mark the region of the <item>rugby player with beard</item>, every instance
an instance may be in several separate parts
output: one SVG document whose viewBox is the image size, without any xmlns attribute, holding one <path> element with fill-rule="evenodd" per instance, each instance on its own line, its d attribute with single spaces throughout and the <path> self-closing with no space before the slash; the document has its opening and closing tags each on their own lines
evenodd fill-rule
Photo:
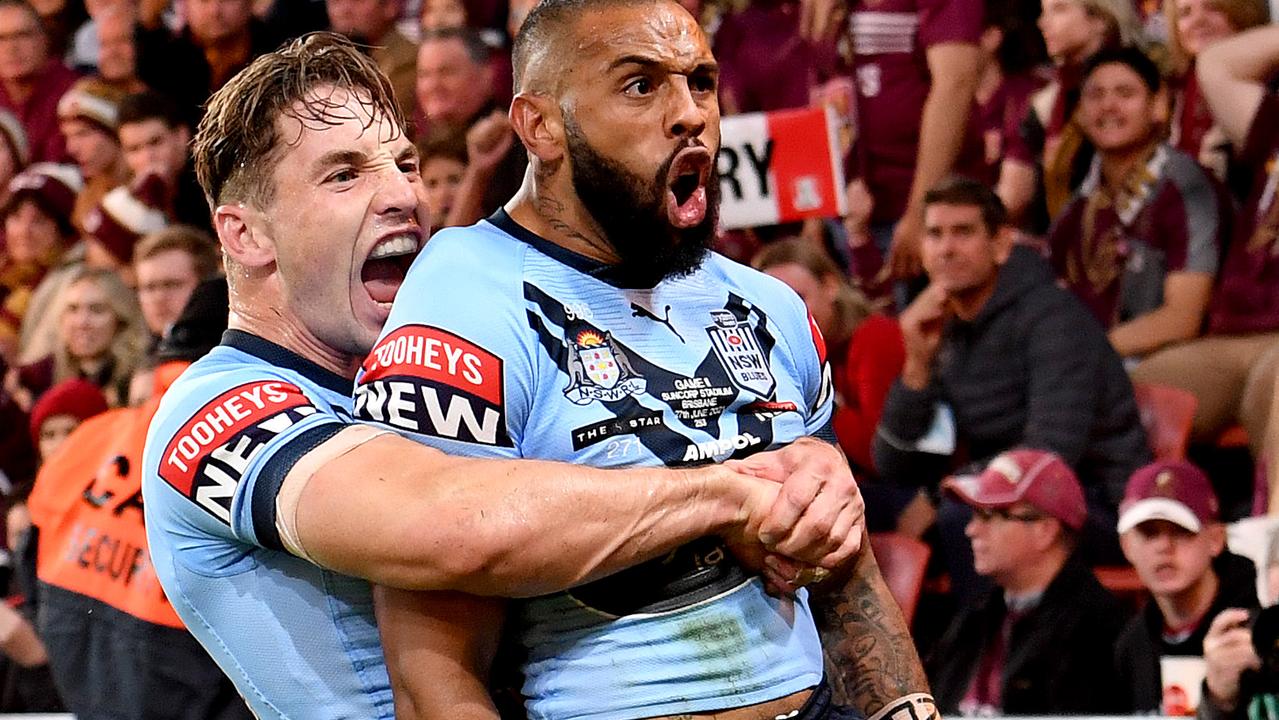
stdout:
<svg viewBox="0 0 1279 720">
<path fill-rule="evenodd" d="M 543 0 L 529 15 L 514 43 L 515 97 L 509 117 L 531 160 L 521 189 L 503 209 L 473 227 L 445 229 L 433 237 L 409 271 L 380 338 L 356 382 L 355 414 L 455 455 L 551 459 L 598 467 L 681 466 L 729 461 L 748 468 L 759 451 L 830 442 L 831 394 L 823 344 L 800 299 L 782 283 L 707 251 L 716 224 L 720 191 L 715 162 L 720 146 L 717 65 L 694 18 L 674 0 Z M 496 718 L 485 684 L 504 624 L 522 673 L 525 712 L 533 718 L 850 718 L 908 710 L 926 718 L 934 712 L 909 634 L 868 552 L 849 563 L 772 574 L 773 587 L 746 568 L 757 564 L 743 549 L 710 537 L 693 541 L 658 559 L 563 592 L 507 602 L 460 595 L 381 591 L 378 618 L 400 718 Z M 825 679 L 816 613 L 802 584 L 831 574 L 826 619 L 839 630 L 827 650 L 841 677 Z M 483 372 L 445 377 L 414 347 L 465 348 Z M 852 707 L 832 700 L 831 684 L 840 685 Z"/>
</svg>

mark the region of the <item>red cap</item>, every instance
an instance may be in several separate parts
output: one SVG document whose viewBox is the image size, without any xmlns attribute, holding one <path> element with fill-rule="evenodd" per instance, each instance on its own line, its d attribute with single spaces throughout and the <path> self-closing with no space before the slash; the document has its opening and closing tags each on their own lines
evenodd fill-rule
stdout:
<svg viewBox="0 0 1279 720">
<path fill-rule="evenodd" d="M 104 396 L 100 388 L 87 380 L 79 379 L 71 379 L 63 382 L 43 393 L 34 405 L 30 414 L 30 429 L 34 442 L 39 442 L 40 429 L 46 420 L 57 415 L 70 415 L 78 418 L 82 421 L 106 411 L 108 407 Z"/>
<path fill-rule="evenodd" d="M 1061 458 L 1052 452 L 1034 449 L 1013 449 L 996 456 L 979 476 L 953 476 L 943 482 L 942 488 L 970 506 L 991 509 L 1006 508 L 1021 502 L 1026 502 L 1075 530 L 1081 529 L 1086 522 L 1087 510 L 1082 489 L 1074 472 Z"/>
<path fill-rule="evenodd" d="M 1185 461 L 1156 461 L 1137 470 L 1129 479 L 1121 505 L 1117 529 L 1121 534 L 1148 520 L 1166 520 L 1195 533 L 1200 532 L 1206 524 L 1218 522 L 1220 518 L 1218 501 L 1208 477 L 1197 466 Z"/>
</svg>

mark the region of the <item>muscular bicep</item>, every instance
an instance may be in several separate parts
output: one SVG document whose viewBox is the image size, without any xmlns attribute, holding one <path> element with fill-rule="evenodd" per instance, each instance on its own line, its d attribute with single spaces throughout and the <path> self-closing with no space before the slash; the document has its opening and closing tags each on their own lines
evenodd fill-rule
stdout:
<svg viewBox="0 0 1279 720">
<path fill-rule="evenodd" d="M 498 714 L 488 691 L 489 671 L 497 651 L 505 606 L 504 601 L 448 592 L 412 592 L 378 586 L 374 592 L 377 619 L 395 699 L 396 717 L 403 720 L 447 717 L 456 720 L 473 720 L 497 718 Z"/>
</svg>

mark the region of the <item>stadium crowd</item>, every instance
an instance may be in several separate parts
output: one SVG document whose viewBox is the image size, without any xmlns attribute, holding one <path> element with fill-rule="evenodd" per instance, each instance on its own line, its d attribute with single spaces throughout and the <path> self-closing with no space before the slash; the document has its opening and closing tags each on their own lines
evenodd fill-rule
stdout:
<svg viewBox="0 0 1279 720">
<path fill-rule="evenodd" d="M 1244 0 L 680 0 L 713 40 L 724 115 L 831 104 L 853 130 L 844 140 L 847 216 L 717 233 L 719 251 L 782 280 L 802 298 L 828 349 L 836 400 L 833 428 L 861 483 L 870 530 L 908 536 L 933 546 L 931 618 L 916 629 L 939 709 L 948 714 L 1145 713 L 1175 710 L 1160 678 L 1163 657 L 1204 657 L 1202 717 L 1279 717 L 1279 688 L 1266 687 L 1248 623 L 1258 607 L 1256 566 L 1225 548 L 1224 522 L 1279 511 L 1279 56 L 1278 3 Z M 7 550 L 0 608 L 0 712 L 72 711 L 82 718 L 237 718 L 250 714 L 165 600 L 148 557 L 140 488 L 141 449 L 159 398 L 183 368 L 218 343 L 229 312 L 220 252 L 188 147 L 209 96 L 257 56 L 312 30 L 334 30 L 368 47 L 410 121 L 434 228 L 470 225 L 496 212 L 521 186 L 529 160 L 506 115 L 513 95 L 511 41 L 534 2 L 515 0 L 0 0 L 0 474 Z M 1146 395 L 1152 389 L 1177 388 L 1195 406 L 1185 432 L 1198 466 L 1156 441 Z M 1093 566 L 1131 566 L 1141 587 L 1137 611 L 1096 580 Z M 1246 451 L 1248 464 L 1215 462 Z"/>
</svg>

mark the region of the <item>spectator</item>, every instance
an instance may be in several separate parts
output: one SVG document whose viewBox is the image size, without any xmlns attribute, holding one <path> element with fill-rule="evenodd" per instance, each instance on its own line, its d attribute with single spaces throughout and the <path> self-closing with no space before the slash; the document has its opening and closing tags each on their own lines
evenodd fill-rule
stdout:
<svg viewBox="0 0 1279 720">
<path fill-rule="evenodd" d="M 824 339 L 831 365 L 836 404 L 833 422 L 842 447 L 857 469 L 874 474 L 874 465 L 871 456 L 871 443 L 888 391 L 900 373 L 904 355 L 900 330 L 894 320 L 875 312 L 865 297 L 848 283 L 843 273 L 825 252 L 804 240 L 793 238 L 770 243 L 754 257 L 753 266 L 783 281 L 800 295 Z"/>
<path fill-rule="evenodd" d="M 798 34 L 800 9 L 794 0 L 752 0 L 739 12 L 726 14 L 715 34 L 714 54 L 720 65 L 720 92 L 721 110 L 724 115 L 801 107 L 807 106 L 816 81 L 818 59 L 812 46 Z"/>
<path fill-rule="evenodd" d="M 211 230 L 209 206 L 198 184 L 189 154 L 190 130 L 176 104 L 161 94 L 148 91 L 126 97 L 121 104 L 119 136 L 126 164 L 133 178 L 156 176 L 162 180 L 164 189 L 162 207 L 172 222 Z"/>
<path fill-rule="evenodd" d="M 59 383 L 44 394 L 33 406 L 30 415 L 30 433 L 38 448 L 42 461 L 48 460 L 62 447 L 66 439 L 81 423 L 89 418 L 104 412 L 108 409 L 106 398 L 98 386 L 82 378 L 74 378 Z"/>
<path fill-rule="evenodd" d="M 1279 421 L 1279 404 L 1275 400 L 1275 376 L 1279 371 L 1279 253 L 1279 209 L 1274 190 L 1279 180 L 1279 96 L 1267 91 L 1265 81 L 1279 65 L 1279 27 L 1267 25 L 1207 47 L 1196 62 L 1200 85 L 1217 121 L 1231 144 L 1239 150 L 1240 167 L 1253 176 L 1251 191 L 1237 220 L 1210 305 L 1206 337 L 1164 349 L 1145 360 L 1134 372 L 1134 381 L 1169 384 L 1193 392 L 1199 400 L 1191 434 L 1194 440 L 1211 441 L 1237 421 L 1246 431 L 1259 472 L 1274 474 L 1279 464 Z M 1279 482 L 1271 481 L 1270 513 L 1279 512 Z"/>
<path fill-rule="evenodd" d="M 25 344 L 23 329 L 28 323 L 44 325 L 51 301 L 45 298 L 49 291 L 37 292 L 52 270 L 64 263 L 77 233 L 70 221 L 71 210 L 80 186 L 79 174 L 74 167 L 38 162 L 13 178 L 8 187 L 8 199 L 0 210 L 4 223 L 7 250 L 0 262 L 0 281 L 4 295 L 0 321 L 0 356 L 12 359 Z"/>
<path fill-rule="evenodd" d="M 7 201 L 9 184 L 12 179 L 25 168 L 30 159 L 29 148 L 25 131 L 16 117 L 7 110 L 0 109 L 0 205 Z M 0 252 L 4 251 L 3 237 L 0 233 Z"/>
<path fill-rule="evenodd" d="M 1206 674 L 1203 693 L 1197 715 L 1203 720 L 1228 720 L 1254 718 L 1269 720 L 1275 716 L 1273 709 L 1279 697 L 1274 688 L 1262 684 L 1260 673 L 1262 662 L 1255 648 L 1252 633 L 1253 612 L 1244 608 L 1230 608 L 1219 613 L 1212 621 L 1203 643 Z"/>
<path fill-rule="evenodd" d="M 168 217 L 161 208 L 164 200 L 163 181 L 155 176 L 148 176 L 128 187 L 118 187 L 109 192 L 86 218 L 86 265 L 118 272 L 128 285 L 134 285 L 136 281 L 131 268 L 134 246 L 143 236 L 164 229 L 168 224 Z"/>
<path fill-rule="evenodd" d="M 395 28 L 402 10 L 402 0 L 325 0 L 330 28 L 335 32 L 343 34 L 358 42 L 372 47 L 371 56 L 391 82 L 396 99 L 406 117 L 410 117 L 415 104 L 415 85 L 417 50 L 415 44 Z"/>
<path fill-rule="evenodd" d="M 1143 611 L 1128 622 L 1116 644 L 1116 673 L 1128 699 L 1124 712 L 1172 714 L 1161 705 L 1163 685 L 1160 658 L 1168 656 L 1201 657 L 1209 624 L 1218 613 L 1230 607 L 1257 608 L 1256 573 L 1251 561 L 1225 551 L 1226 529 L 1221 523 L 1218 502 L 1209 479 L 1200 469 L 1185 461 L 1159 461 L 1138 470 L 1128 483 L 1118 524 L 1122 548 L 1150 596 Z"/>
<path fill-rule="evenodd" d="M 119 3 L 114 0 L 84 0 L 82 6 L 88 17 L 78 26 L 72 29 L 69 45 L 65 53 L 65 63 L 78 72 L 92 74 L 96 72 L 100 51 L 98 39 L 98 23 L 104 13 L 117 7 L 123 7 L 132 13 L 136 10 L 130 3 Z"/>
<path fill-rule="evenodd" d="M 1140 49 L 1122 48 L 1098 52 L 1085 66 L 1077 122 L 1096 153 L 1088 176 L 1049 232 L 1049 244 L 1056 272 L 1108 330 L 1111 343 L 1122 357 L 1137 359 L 1166 346 L 1199 336 L 1222 251 L 1227 240 L 1233 207 L 1223 188 L 1190 157 L 1162 142 L 1167 110 L 1158 68 Z"/>
<path fill-rule="evenodd" d="M 138 74 L 135 32 L 137 25 L 136 10 L 126 3 L 117 3 L 102 11 L 95 20 L 94 25 L 98 47 L 96 75 L 101 81 L 116 87 L 126 93 L 137 93 L 147 89 Z"/>
<path fill-rule="evenodd" d="M 216 284 L 206 287 L 182 321 L 197 332 L 182 334 L 196 343 L 161 343 L 161 355 L 169 364 L 158 369 L 156 396 L 143 407 L 117 409 L 84 422 L 71 439 L 77 452 L 58 455 L 42 468 L 30 497 L 30 510 L 42 548 L 37 566 L 41 601 L 39 630 L 47 645 L 53 675 L 71 711 L 82 717 L 106 717 L 134 720 L 162 717 L 195 720 L 247 720 L 251 717 L 229 681 L 185 629 L 164 596 L 151 569 L 143 523 L 140 489 L 141 456 L 147 428 L 164 390 L 189 362 L 207 352 L 227 323 L 225 283 L 219 294 Z M 101 560 L 95 564 L 78 561 L 86 552 Z"/>
<path fill-rule="evenodd" d="M 1104 48 L 1131 44 L 1137 33 L 1137 20 L 1131 0 L 1044 0 L 1039 24 L 1048 53 L 1056 67 L 1054 81 L 1034 95 L 1018 133 L 1010 144 L 1000 172 L 999 193 L 1013 221 L 1037 234 L 1043 232 L 1050 218 L 1056 217 L 1069 199 L 1074 188 L 1081 182 L 1091 160 L 1091 150 L 1073 120 L 1080 91 L 1080 72 L 1087 59 Z"/>
<path fill-rule="evenodd" d="M 72 223 L 83 232 L 87 215 L 109 191 L 125 182 L 128 178 L 117 134 L 120 101 L 124 96 L 118 89 L 93 79 L 81 79 L 58 102 L 58 116 L 68 153 L 79 168 L 85 185 L 78 195 L 72 215 Z"/>
<path fill-rule="evenodd" d="M 457 194 L 465 174 L 467 163 L 465 146 L 445 138 L 425 145 L 420 148 L 421 154 L 420 173 L 426 190 L 427 204 L 430 210 L 430 223 L 432 231 L 448 226 L 447 219 L 456 201 Z"/>
<path fill-rule="evenodd" d="M 195 287 L 202 281 L 216 277 L 220 268 L 220 259 L 215 241 L 205 233 L 192 227 L 179 225 L 167 228 L 147 236 L 136 247 L 134 262 L 141 312 L 147 328 L 155 338 L 162 336 L 177 319 Z"/>
<path fill-rule="evenodd" d="M 76 31 L 88 18 L 84 0 L 31 0 L 31 5 L 38 14 L 48 39 L 49 54 L 54 57 L 65 58 L 71 40 Z"/>
<path fill-rule="evenodd" d="M 1014 247 L 1000 201 L 988 188 L 972 180 L 952 179 L 935 188 L 926 198 L 926 233 L 922 251 L 931 284 L 900 317 L 906 353 L 902 374 L 889 393 L 873 447 L 876 466 L 882 477 L 895 483 L 930 486 L 965 460 L 979 465 L 1016 445 L 1052 449 L 1076 470 L 1085 488 L 1089 520 L 1082 533 L 1083 551 L 1092 562 L 1120 557 L 1115 532 L 1116 509 L 1130 473 L 1151 458 L 1128 377 L 1100 327 L 1077 299 L 1054 283 L 1046 265 L 1030 248 Z M 960 597 L 970 597 L 978 583 L 960 533 L 969 516 L 963 506 L 943 502 L 939 513 L 940 548 Z"/>
<path fill-rule="evenodd" d="M 468 225 L 492 213 L 514 194 L 522 181 L 528 157 L 516 139 L 504 110 L 499 108 L 494 98 L 490 50 L 475 31 L 462 27 L 425 32 L 418 53 L 416 94 L 420 119 L 424 117 L 426 132 L 419 135 L 418 142 L 433 143 L 445 139 L 464 141 L 467 147 L 468 165 L 454 205 L 448 218 L 447 225 Z"/>
<path fill-rule="evenodd" d="M 1169 142 L 1178 149 L 1195 158 L 1221 181 L 1226 181 L 1231 152 L 1228 140 L 1217 124 L 1199 86 L 1195 70 L 1195 61 L 1201 51 L 1212 43 L 1266 22 L 1266 9 L 1261 0 L 1164 0 L 1164 11 L 1169 31 L 1169 50 L 1172 78 L 1173 108 Z"/>
<path fill-rule="evenodd" d="M 1119 602 L 1103 588 L 1074 551 L 1088 511 L 1078 480 L 1065 461 L 1048 451 L 1015 448 L 996 457 L 980 475 L 949 478 L 942 488 L 973 510 L 966 527 L 978 571 L 996 585 L 973 605 L 963 607 L 933 651 L 927 667 L 939 710 L 944 713 L 1026 715 L 1116 713 L 1123 707 L 1110 663 L 1123 616 Z"/>
<path fill-rule="evenodd" d="M 275 48 L 281 39 L 263 22 L 252 17 L 252 0 L 187 0 L 184 4 L 187 23 L 179 35 L 172 35 L 156 13 L 142 13 L 136 40 L 137 66 L 140 79 L 149 87 L 173 99 L 192 127 L 197 123 L 203 104 L 210 94 L 257 56 Z"/>
<path fill-rule="evenodd" d="M 1029 107 L 1030 97 L 1045 85 L 1046 79 L 1037 69 L 1044 54 L 1040 35 L 1015 8 L 1017 0 L 985 0 L 984 27 L 979 43 L 981 59 L 975 98 L 975 113 L 972 121 L 981 136 L 984 153 L 983 171 L 978 178 L 992 187 L 996 185 L 1007 145 L 1016 135 Z"/>
<path fill-rule="evenodd" d="M 33 8 L 23 0 L 0 0 L 0 107 L 9 110 L 21 121 L 27 136 L 31 160 L 35 162 L 48 161 L 60 162 L 67 158 L 64 140 L 56 121 L 58 101 L 76 80 L 76 75 L 48 52 L 48 39 L 39 17 Z"/>
<path fill-rule="evenodd" d="M 87 379 L 99 387 L 113 407 L 121 405 L 127 397 L 129 378 L 140 357 L 142 343 L 139 325 L 139 311 L 133 295 L 113 271 L 85 268 L 75 273 L 66 286 L 59 303 L 58 339 L 52 354 L 40 361 L 11 370 L 5 381 L 8 390 L 22 406 L 29 408 L 51 387 L 68 379 L 79 378 Z"/>
<path fill-rule="evenodd" d="M 461 0 L 422 0 L 419 19 L 421 30 L 428 32 L 448 28 L 460 28 L 469 26 L 466 3 Z"/>
<path fill-rule="evenodd" d="M 862 179 L 874 200 L 870 231 L 875 245 L 888 261 L 886 269 L 896 279 L 914 278 L 920 274 L 919 245 L 922 237 L 923 197 L 926 191 L 952 172 L 979 173 L 981 165 L 980 139 L 968 120 L 977 81 L 982 12 L 981 0 L 855 0 L 851 3 L 852 69 L 855 76 L 858 136 L 852 155 L 849 179 Z"/>
</svg>

